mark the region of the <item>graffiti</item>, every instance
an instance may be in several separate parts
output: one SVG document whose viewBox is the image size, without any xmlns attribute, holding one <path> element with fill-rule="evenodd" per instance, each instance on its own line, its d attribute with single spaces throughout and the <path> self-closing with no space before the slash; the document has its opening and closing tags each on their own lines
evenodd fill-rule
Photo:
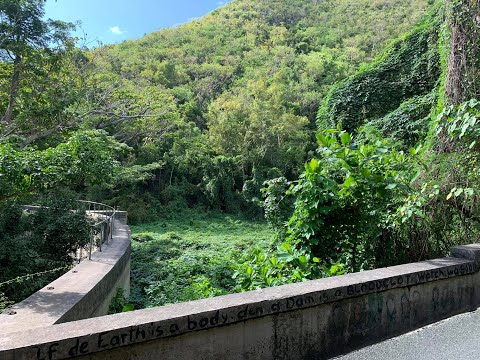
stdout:
<svg viewBox="0 0 480 360">
<path fill-rule="evenodd" d="M 400 323 L 407 327 L 415 319 L 426 319 L 436 313 L 443 315 L 465 306 L 472 298 L 473 290 L 471 286 L 458 285 L 451 289 L 448 282 L 443 288 L 433 287 L 430 295 L 421 289 L 422 294 L 412 286 L 476 272 L 474 263 L 462 264 L 379 279 L 348 285 L 335 287 L 296 296 L 256 301 L 253 297 L 251 303 L 224 308 L 198 314 L 191 314 L 141 325 L 93 334 L 56 343 L 50 343 L 34 348 L 37 360 L 48 360 L 73 357 L 133 344 L 231 324 L 261 317 L 318 306 L 331 302 L 332 309 L 329 319 L 329 331 L 333 336 L 341 337 L 348 329 L 353 336 L 362 336 L 383 326 L 392 329 Z M 351 302 L 345 309 L 346 299 L 364 296 L 368 296 Z M 403 292 L 384 291 L 403 288 Z M 431 306 L 431 312 L 423 311 Z"/>
<path fill-rule="evenodd" d="M 393 295 L 389 295 L 387 298 L 386 302 L 387 316 L 389 322 L 392 323 L 396 322 L 397 313 L 395 301 L 395 297 Z"/>
<path fill-rule="evenodd" d="M 384 305 L 383 307 L 384 299 L 381 294 L 371 294 L 368 298 L 368 328 L 372 328 L 380 324 L 382 320 L 382 316 Z"/>
<path fill-rule="evenodd" d="M 368 314 L 367 305 L 365 301 L 361 299 L 355 301 L 352 308 L 353 312 L 352 317 L 353 315 L 353 321 L 351 324 L 350 333 L 351 331 L 352 336 L 362 336 L 366 333 L 368 329 L 367 325 L 368 318 Z"/>
<path fill-rule="evenodd" d="M 440 308 L 440 292 L 438 288 L 436 287 L 435 287 L 432 292 L 432 307 L 434 312 L 437 312 Z"/>
<path fill-rule="evenodd" d="M 401 318 L 403 322 L 408 321 L 410 320 L 411 310 L 411 306 L 409 297 L 407 294 L 403 294 L 400 301 L 401 305 Z"/>
<path fill-rule="evenodd" d="M 422 303 L 421 295 L 420 292 L 415 290 L 411 296 L 411 308 L 413 312 L 413 318 L 416 319 L 420 319 L 420 316 L 423 316 L 421 309 Z"/>
<path fill-rule="evenodd" d="M 341 304 L 337 303 L 333 305 L 333 307 L 332 312 L 330 318 L 331 323 L 329 327 L 329 329 L 334 337 L 341 337 L 345 332 L 345 330 L 347 326 L 347 322 L 346 313 Z"/>
</svg>

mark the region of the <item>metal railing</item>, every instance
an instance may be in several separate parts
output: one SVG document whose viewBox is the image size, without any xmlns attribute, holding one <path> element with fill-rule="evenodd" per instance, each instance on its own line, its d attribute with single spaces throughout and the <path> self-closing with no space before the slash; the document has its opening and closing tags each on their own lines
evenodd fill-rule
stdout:
<svg viewBox="0 0 480 360">
<path fill-rule="evenodd" d="M 90 231 L 90 240 L 88 245 L 77 250 L 73 255 L 78 263 L 84 258 L 84 250 L 88 255 L 88 259 L 91 260 L 92 252 L 96 246 L 101 253 L 102 249 L 102 245 L 109 242 L 113 237 L 114 227 L 114 221 L 116 212 L 115 208 L 105 204 L 91 201 L 80 200 L 78 201 L 84 205 L 86 211 L 86 215 L 93 220 Z M 23 206 L 24 210 L 31 212 L 36 212 L 43 206 L 36 206 L 26 205 Z"/>
<path fill-rule="evenodd" d="M 115 208 L 105 204 L 89 201 L 79 200 L 88 210 L 86 208 L 86 214 L 95 221 L 91 226 L 90 235 L 90 241 L 88 247 L 88 259 L 91 260 L 92 253 L 95 245 L 101 253 L 102 249 L 102 245 L 109 242 L 113 238 L 114 226 L 114 221 L 116 212 Z M 83 248 L 78 251 L 80 252 L 78 260 L 80 262 L 83 257 Z"/>
</svg>

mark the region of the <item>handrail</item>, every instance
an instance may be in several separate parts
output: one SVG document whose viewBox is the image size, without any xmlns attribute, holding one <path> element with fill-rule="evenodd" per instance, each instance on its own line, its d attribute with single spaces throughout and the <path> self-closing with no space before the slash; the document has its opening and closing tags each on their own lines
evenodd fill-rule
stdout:
<svg viewBox="0 0 480 360">
<path fill-rule="evenodd" d="M 91 201 L 81 200 L 77 201 L 88 206 L 88 210 L 86 210 L 87 215 L 92 215 L 93 218 L 102 216 L 101 220 L 91 225 L 90 236 L 90 241 L 88 251 L 88 259 L 91 260 L 94 244 L 95 242 L 100 252 L 102 251 L 102 246 L 106 241 L 107 245 L 113 237 L 114 227 L 114 219 L 116 214 L 116 210 L 115 208 L 105 204 Z M 77 262 L 81 261 L 83 257 L 83 247 L 77 250 L 76 258 Z M 36 206 L 26 205 L 25 208 L 31 211 L 35 211 L 43 207 L 41 206 Z"/>
<path fill-rule="evenodd" d="M 87 214 L 93 214 L 93 218 L 94 217 L 99 215 L 105 217 L 101 220 L 91 226 L 89 249 L 88 251 L 89 255 L 88 257 L 90 261 L 91 258 L 95 240 L 98 239 L 97 245 L 101 253 L 102 249 L 102 246 L 106 241 L 107 245 L 112 238 L 113 240 L 114 225 L 114 221 L 116 212 L 115 208 L 108 205 L 96 202 L 83 200 L 78 200 L 83 204 L 88 205 Z M 82 249 L 80 249 L 80 256 L 78 261 L 81 261 L 82 255 Z"/>
<path fill-rule="evenodd" d="M 81 200 L 77 201 L 83 204 L 82 209 L 85 208 L 85 212 L 88 217 L 98 221 L 89 221 L 90 226 L 89 243 L 83 247 L 80 247 L 70 254 L 72 260 L 72 264 L 57 268 L 19 276 L 0 283 L 0 290 L 5 286 L 17 283 L 22 283 L 43 275 L 64 272 L 68 269 L 72 268 L 75 261 L 79 263 L 84 259 L 83 252 L 85 249 L 88 253 L 88 259 L 91 260 L 94 246 L 98 246 L 99 251 L 102 251 L 102 246 L 106 241 L 107 245 L 113 238 L 115 217 L 117 213 L 116 209 L 108 205 L 96 202 Z M 22 207 L 25 212 L 31 213 L 35 213 L 43 209 L 50 208 L 46 206 L 30 205 L 23 205 Z M 70 212 L 76 212 L 77 210 L 71 209 Z"/>
</svg>

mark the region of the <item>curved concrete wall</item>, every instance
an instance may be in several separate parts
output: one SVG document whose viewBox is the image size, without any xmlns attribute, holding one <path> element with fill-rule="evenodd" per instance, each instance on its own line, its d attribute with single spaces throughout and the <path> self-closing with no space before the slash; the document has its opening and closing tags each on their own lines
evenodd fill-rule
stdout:
<svg viewBox="0 0 480 360">
<path fill-rule="evenodd" d="M 127 225 L 123 221 L 127 217 L 121 212 L 115 221 L 113 238 L 108 245 L 104 244 L 101 252 L 92 253 L 92 261 L 85 260 L 65 274 L 25 300 L 15 305 L 11 309 L 15 315 L 0 314 L 0 335 L 50 326 L 56 324 L 90 318 L 107 314 L 110 303 L 119 288 L 129 291 L 130 275 L 130 231 Z"/>
<path fill-rule="evenodd" d="M 84 359 L 320 359 L 343 353 L 417 328 L 457 314 L 475 309 L 480 304 L 480 274 L 478 270 L 480 255 L 480 246 L 473 245 L 454 249 L 454 257 L 417 263 L 245 293 L 67 323 L 3 335 L 0 339 L 0 359 L 61 359 L 77 357 Z"/>
</svg>

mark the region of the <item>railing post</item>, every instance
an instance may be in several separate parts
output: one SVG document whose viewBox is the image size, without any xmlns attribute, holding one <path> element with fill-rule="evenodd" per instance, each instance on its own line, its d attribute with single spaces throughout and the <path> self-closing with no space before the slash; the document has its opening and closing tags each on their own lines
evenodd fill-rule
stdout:
<svg viewBox="0 0 480 360">
<path fill-rule="evenodd" d="M 106 237 L 105 241 L 108 245 L 110 241 L 110 220 L 107 216 L 106 224 L 105 222 L 105 226 L 106 230 L 105 228 Z"/>
<path fill-rule="evenodd" d="M 92 251 L 93 245 L 93 238 L 94 234 L 93 229 L 92 227 L 90 230 L 90 238 L 89 255 L 89 260 L 91 260 Z"/>
<path fill-rule="evenodd" d="M 100 226 L 100 232 L 99 230 L 100 235 L 99 244 L 99 252 L 102 252 L 103 237 L 104 233 L 103 228 L 104 230 L 103 222 Z"/>
<path fill-rule="evenodd" d="M 94 219 L 94 223 L 91 227 L 90 234 L 90 242 L 88 252 L 88 257 L 90 261 L 93 251 L 93 247 L 97 245 L 98 251 L 102 252 L 102 247 L 105 242 L 108 245 L 113 238 L 113 236 L 115 229 L 115 224 L 116 208 L 103 204 L 90 201 L 79 200 L 83 203 L 88 203 L 88 211 L 90 216 Z M 83 249 L 80 249 L 80 261 L 83 256 L 82 253 Z"/>
<path fill-rule="evenodd" d="M 111 229 L 112 236 L 112 240 L 113 238 L 114 229 L 115 223 L 114 225 L 116 215 L 116 211 L 114 207 L 113 209 L 112 220 L 112 231 Z"/>
</svg>

